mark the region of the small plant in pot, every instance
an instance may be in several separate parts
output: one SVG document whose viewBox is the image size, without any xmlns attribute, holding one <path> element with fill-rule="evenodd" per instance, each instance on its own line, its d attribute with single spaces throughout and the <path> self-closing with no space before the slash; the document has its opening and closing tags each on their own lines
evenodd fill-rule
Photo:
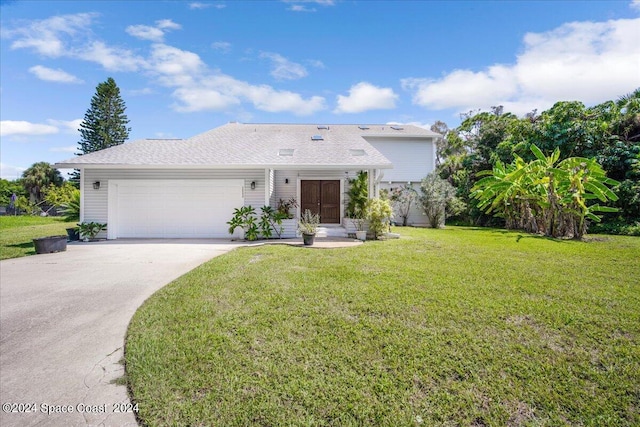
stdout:
<svg viewBox="0 0 640 427">
<path fill-rule="evenodd" d="M 108 224 L 104 224 L 95 222 L 85 222 L 78 224 L 79 232 L 81 239 L 86 242 L 95 240 L 97 235 L 102 231 L 106 230 Z"/>
<path fill-rule="evenodd" d="M 307 209 L 301 216 L 298 223 L 298 228 L 299 232 L 303 235 L 303 241 L 304 245 L 313 245 L 315 238 L 316 233 L 320 222 L 320 218 L 318 214 L 313 213 Z"/>
<path fill-rule="evenodd" d="M 353 224 L 356 229 L 356 237 L 358 240 L 365 241 L 366 239 L 367 232 L 365 228 L 367 218 L 366 216 L 366 212 L 360 210 L 352 214 L 354 215 L 350 218 Z"/>
</svg>

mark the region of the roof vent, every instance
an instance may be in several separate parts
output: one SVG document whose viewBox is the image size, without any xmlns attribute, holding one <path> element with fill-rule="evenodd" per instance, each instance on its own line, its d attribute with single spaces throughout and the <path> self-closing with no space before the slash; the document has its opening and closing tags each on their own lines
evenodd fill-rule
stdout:
<svg viewBox="0 0 640 427">
<path fill-rule="evenodd" d="M 329 126 L 325 125 L 318 125 L 317 128 L 319 130 L 329 130 Z"/>
<path fill-rule="evenodd" d="M 361 125 L 357 127 L 361 130 L 366 130 L 371 129 L 367 126 Z"/>
<path fill-rule="evenodd" d="M 404 129 L 403 127 L 397 126 L 391 126 L 391 130 L 392 129 L 399 131 Z"/>
<path fill-rule="evenodd" d="M 366 151 L 363 149 L 349 149 L 350 154 L 353 156 L 364 156 L 366 155 Z"/>
<path fill-rule="evenodd" d="M 321 141 L 325 139 L 321 136 L 323 135 L 313 135 L 311 138 L 311 140 L 316 141 Z"/>
<path fill-rule="evenodd" d="M 278 153 L 279 156 L 293 156 L 294 152 L 294 149 L 280 149 Z"/>
</svg>

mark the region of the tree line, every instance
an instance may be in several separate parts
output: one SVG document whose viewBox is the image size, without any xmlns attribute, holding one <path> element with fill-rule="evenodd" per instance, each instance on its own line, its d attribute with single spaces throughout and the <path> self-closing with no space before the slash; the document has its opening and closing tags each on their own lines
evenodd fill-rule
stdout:
<svg viewBox="0 0 640 427">
<path fill-rule="evenodd" d="M 463 115 L 461 124 L 452 130 L 443 122 L 437 121 L 430 129 L 443 135 L 437 144 L 437 174 L 456 188 L 456 195 L 465 205 L 457 211 L 454 219 L 461 223 L 522 229 L 560 237 L 581 237 L 589 224 L 591 231 L 625 234 L 640 234 L 640 87 L 630 94 L 590 107 L 576 101 L 561 101 L 541 113 L 534 111 L 522 117 L 504 111 L 503 106 L 493 107 L 488 112 L 472 111 Z"/>
</svg>

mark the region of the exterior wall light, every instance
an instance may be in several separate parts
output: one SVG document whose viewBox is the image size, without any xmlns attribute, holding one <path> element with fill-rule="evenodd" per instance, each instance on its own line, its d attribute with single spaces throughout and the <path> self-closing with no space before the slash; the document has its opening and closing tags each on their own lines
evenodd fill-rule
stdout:
<svg viewBox="0 0 640 427">
<path fill-rule="evenodd" d="M 289 179 L 287 178 L 285 178 L 285 184 L 289 184 Z"/>
<path fill-rule="evenodd" d="M 93 183 L 93 187 L 95 190 L 99 190 L 100 188 L 101 183 L 100 181 L 96 181 Z"/>
<path fill-rule="evenodd" d="M 252 181 L 250 185 L 250 188 L 253 190 L 255 190 L 256 186 L 256 182 L 254 181 Z"/>
</svg>

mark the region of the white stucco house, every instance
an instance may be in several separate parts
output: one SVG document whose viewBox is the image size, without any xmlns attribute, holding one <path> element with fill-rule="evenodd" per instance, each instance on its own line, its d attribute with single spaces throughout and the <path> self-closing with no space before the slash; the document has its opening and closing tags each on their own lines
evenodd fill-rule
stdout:
<svg viewBox="0 0 640 427">
<path fill-rule="evenodd" d="M 279 200 L 295 197 L 299 205 L 295 213 L 296 219 L 305 208 L 320 213 L 322 224 L 337 231 L 336 236 L 345 231 L 345 194 L 349 178 L 354 178 L 360 169 L 368 171 L 370 196 L 377 195 L 380 188 L 391 188 L 411 182 L 416 184 L 435 167 L 435 145 L 440 135 L 417 126 L 362 125 L 258 124 L 230 123 L 187 139 L 143 139 L 59 162 L 53 166 L 62 169 L 74 168 L 81 170 L 81 220 L 108 223 L 107 238 L 229 238 L 227 221 L 231 219 L 234 208 L 250 205 L 258 209 L 266 204 L 276 208 Z M 424 222 L 422 214 L 416 209 L 409 218 L 409 223 L 418 224 Z M 296 230 L 292 227 L 284 232 L 291 237 Z"/>
</svg>

